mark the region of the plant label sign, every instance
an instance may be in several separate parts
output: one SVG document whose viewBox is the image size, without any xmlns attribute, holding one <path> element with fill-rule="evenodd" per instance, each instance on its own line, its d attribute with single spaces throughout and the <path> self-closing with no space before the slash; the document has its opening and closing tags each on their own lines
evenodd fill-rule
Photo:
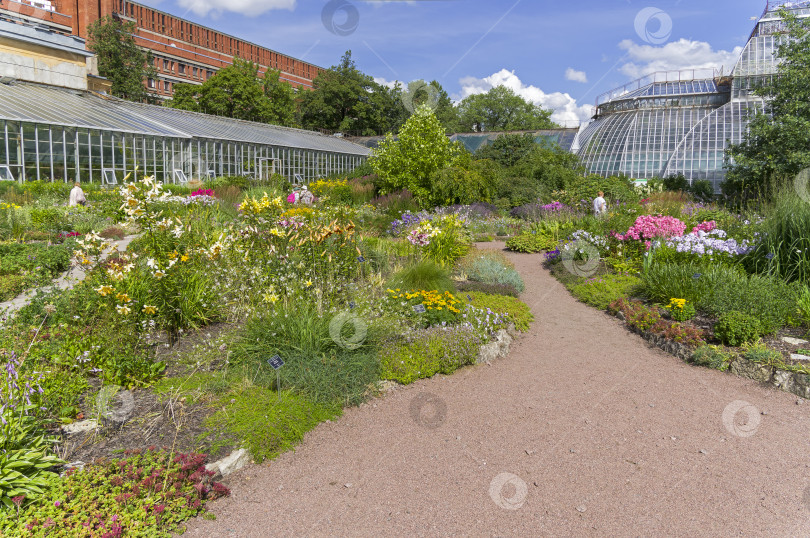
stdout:
<svg viewBox="0 0 810 538">
<path fill-rule="evenodd" d="M 417 304 L 419 305 L 414 305 L 413 308 L 414 312 L 418 314 L 425 313 L 426 309 L 424 305 L 422 304 Z"/>
<path fill-rule="evenodd" d="M 273 357 L 268 360 L 268 364 L 275 370 L 279 369 L 285 364 L 282 358 L 278 355 L 274 355 Z"/>
<path fill-rule="evenodd" d="M 349 304 L 350 309 L 354 309 L 356 306 L 356 305 L 354 301 L 350 301 Z"/>
<path fill-rule="evenodd" d="M 359 263 L 363 263 L 367 260 L 362 256 L 359 256 L 357 259 Z"/>
<path fill-rule="evenodd" d="M 469 294 L 465 297 L 467 297 L 468 301 L 472 302 L 473 299 L 472 298 Z"/>
</svg>

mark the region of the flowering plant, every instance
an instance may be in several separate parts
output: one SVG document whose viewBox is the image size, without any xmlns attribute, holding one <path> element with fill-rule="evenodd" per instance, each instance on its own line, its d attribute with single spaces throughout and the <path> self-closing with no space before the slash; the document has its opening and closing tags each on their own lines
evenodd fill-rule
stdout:
<svg viewBox="0 0 810 538">
<path fill-rule="evenodd" d="M 673 320 L 680 322 L 687 321 L 693 318 L 696 314 L 696 310 L 693 304 L 685 299 L 671 298 L 670 303 L 665 308 L 669 313 Z"/>
<path fill-rule="evenodd" d="M 697 230 L 697 231 L 681 237 L 674 237 L 666 243 L 668 247 L 673 248 L 680 253 L 692 254 L 702 258 L 704 256 L 718 256 L 732 258 L 748 254 L 757 245 L 746 240 L 739 242 L 735 239 L 727 237 L 725 230 L 717 229 L 710 231 Z"/>
<path fill-rule="evenodd" d="M 410 243 L 417 246 L 424 247 L 429 245 L 432 238 L 436 237 L 440 232 L 440 230 L 432 225 L 431 222 L 428 221 L 421 224 L 415 229 L 411 231 L 407 238 Z"/>
<path fill-rule="evenodd" d="M 685 224 L 677 218 L 666 216 L 662 216 L 642 215 L 637 218 L 635 222 L 625 234 L 618 234 L 614 232 L 614 236 L 620 241 L 650 241 L 657 238 L 668 238 L 682 236 L 686 228 Z"/>
</svg>

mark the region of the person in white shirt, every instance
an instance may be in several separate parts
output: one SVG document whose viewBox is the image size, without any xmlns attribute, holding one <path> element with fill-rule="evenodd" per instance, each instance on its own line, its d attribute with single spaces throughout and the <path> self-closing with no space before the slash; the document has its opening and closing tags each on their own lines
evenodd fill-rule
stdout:
<svg viewBox="0 0 810 538">
<path fill-rule="evenodd" d="M 599 190 L 598 197 L 594 199 L 593 204 L 594 215 L 597 217 L 604 216 L 607 214 L 607 206 L 606 201 L 604 198 L 604 192 L 600 191 Z"/>
<path fill-rule="evenodd" d="M 86 205 L 86 198 L 84 193 L 80 186 L 80 182 L 76 182 L 75 185 L 70 192 L 69 206 Z"/>
</svg>

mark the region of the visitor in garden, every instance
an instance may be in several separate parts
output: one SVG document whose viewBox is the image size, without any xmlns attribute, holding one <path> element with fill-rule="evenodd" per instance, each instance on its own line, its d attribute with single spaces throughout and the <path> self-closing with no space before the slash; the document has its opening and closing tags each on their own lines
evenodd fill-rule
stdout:
<svg viewBox="0 0 810 538">
<path fill-rule="evenodd" d="M 314 196 L 312 192 L 308 190 L 306 186 L 303 186 L 302 189 L 303 192 L 301 193 L 300 198 L 301 203 L 308 205 L 312 205 L 314 201 Z"/>
<path fill-rule="evenodd" d="M 287 198 L 288 203 L 295 204 L 299 203 L 300 195 L 300 187 L 296 186 L 291 193 Z"/>
<path fill-rule="evenodd" d="M 607 214 L 607 206 L 603 191 L 599 191 L 598 196 L 594 199 L 593 204 L 594 215 L 597 217 L 604 216 Z"/>
<path fill-rule="evenodd" d="M 86 198 L 84 193 L 81 187 L 79 182 L 76 182 L 70 193 L 69 200 L 69 206 L 75 206 L 79 205 L 86 206 Z"/>
</svg>

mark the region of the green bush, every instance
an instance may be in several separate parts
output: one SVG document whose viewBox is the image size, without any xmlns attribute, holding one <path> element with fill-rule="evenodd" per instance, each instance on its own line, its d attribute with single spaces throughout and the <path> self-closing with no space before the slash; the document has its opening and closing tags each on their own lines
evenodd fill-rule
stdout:
<svg viewBox="0 0 810 538">
<path fill-rule="evenodd" d="M 38 230 L 53 233 L 57 233 L 67 229 L 67 221 L 63 212 L 60 208 L 52 207 L 35 207 L 31 209 L 31 224 Z"/>
<path fill-rule="evenodd" d="M 27 276 L 19 275 L 0 275 L 0 302 L 6 301 L 12 299 L 21 293 L 33 283 L 33 279 Z"/>
<path fill-rule="evenodd" d="M 520 292 L 524 291 L 525 285 L 523 280 L 512 264 L 501 252 L 495 251 L 476 251 L 472 254 L 467 256 L 460 264 L 461 268 L 466 272 L 469 280 L 492 284 L 508 285 Z"/>
<path fill-rule="evenodd" d="M 733 355 L 723 351 L 719 347 L 715 346 L 704 345 L 695 350 L 690 359 L 691 362 L 697 365 L 724 371 L 728 370 L 730 364 L 733 359 Z"/>
<path fill-rule="evenodd" d="M 742 355 L 743 358 L 752 362 L 758 363 L 771 366 L 779 365 L 780 366 L 784 365 L 783 355 L 778 351 L 767 348 L 767 346 L 762 343 L 756 343 L 750 346 L 747 346 Z"/>
<path fill-rule="evenodd" d="M 306 433 L 314 428 L 321 422 L 335 418 L 341 412 L 338 407 L 313 403 L 302 397 L 286 391 L 277 392 L 261 387 L 256 386 L 242 389 L 237 393 L 226 393 L 216 405 L 221 409 L 205 420 L 204 425 L 207 431 L 203 438 L 210 444 L 212 451 L 240 446 L 248 449 L 254 461 L 260 463 L 265 460 L 274 458 L 298 444 Z"/>
<path fill-rule="evenodd" d="M 810 287 L 804 285 L 801 290 L 800 296 L 797 302 L 797 314 L 801 322 L 808 328 L 810 328 Z"/>
<path fill-rule="evenodd" d="M 285 361 L 285 365 L 279 370 L 281 389 L 300 394 L 313 402 L 326 405 L 350 406 L 359 404 L 369 395 L 369 389 L 378 379 L 378 365 L 372 343 L 374 335 L 368 336 L 362 331 L 375 329 L 360 319 L 340 324 L 341 344 L 332 337 L 329 326 L 335 316 L 318 314 L 312 306 L 299 304 L 288 309 L 281 309 L 248 321 L 233 352 L 232 364 L 249 369 L 256 384 L 275 389 L 277 381 L 276 372 L 267 364 L 267 360 L 277 354 Z"/>
<path fill-rule="evenodd" d="M 425 260 L 410 266 L 394 274 L 386 287 L 393 289 L 412 290 L 436 290 L 442 292 L 448 291 L 455 292 L 455 287 L 451 278 L 449 270 L 429 260 Z"/>
<path fill-rule="evenodd" d="M 553 250 L 557 247 L 558 242 L 553 236 L 539 233 L 535 234 L 529 233 L 525 233 L 511 238 L 506 242 L 506 248 L 512 251 L 526 253 L 535 253 Z"/>
<path fill-rule="evenodd" d="M 476 363 L 481 342 L 475 331 L 471 327 L 455 326 L 453 327 L 433 327 L 425 329 L 419 329 L 407 336 L 390 340 L 383 345 L 379 358 L 382 370 L 382 378 L 408 384 L 420 379 L 431 377 L 437 373 L 449 374 L 461 367 Z"/>
<path fill-rule="evenodd" d="M 759 340 L 762 331 L 760 321 L 753 316 L 739 311 L 729 311 L 721 315 L 714 328 L 714 335 L 726 345 L 735 346 L 739 346 Z"/>
<path fill-rule="evenodd" d="M 488 309 L 495 313 L 504 314 L 508 317 L 509 322 L 514 323 L 517 330 L 524 332 L 528 331 L 530 323 L 535 319 L 529 307 L 517 298 L 500 295 L 496 295 L 473 291 L 467 294 L 469 303 L 478 308 L 484 310 Z"/>
<path fill-rule="evenodd" d="M 639 286 L 641 281 L 637 277 L 626 275 L 615 275 L 610 274 L 591 278 L 581 283 L 574 285 L 571 290 L 572 294 L 580 301 L 594 307 L 604 310 L 612 303 L 620 298 L 630 296 Z"/>
</svg>

